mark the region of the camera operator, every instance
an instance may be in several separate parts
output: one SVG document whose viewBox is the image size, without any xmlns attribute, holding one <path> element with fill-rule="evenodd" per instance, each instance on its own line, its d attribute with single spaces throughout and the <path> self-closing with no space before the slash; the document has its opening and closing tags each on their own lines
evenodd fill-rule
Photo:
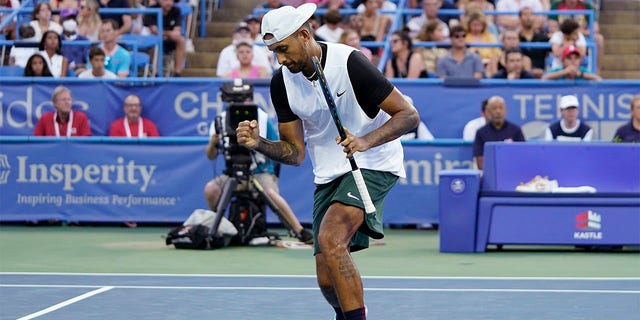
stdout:
<svg viewBox="0 0 640 320">
<path fill-rule="evenodd" d="M 303 227 L 284 198 L 279 194 L 278 181 L 274 168 L 274 162 L 263 155 L 257 152 L 252 155 L 251 165 L 253 177 L 264 188 L 264 195 L 277 205 L 280 210 L 279 218 L 284 219 L 283 223 L 291 227 L 298 239 L 302 242 L 309 244 L 313 244 L 313 237 L 312 233 Z M 222 193 L 222 189 L 225 183 L 230 177 L 227 171 L 208 182 L 204 189 L 205 197 L 212 211 L 216 210 L 219 201 Z M 227 146 L 222 145 L 228 142 L 226 137 L 221 140 L 221 135 L 218 131 L 214 121 L 210 128 L 210 141 L 206 148 L 206 154 L 209 160 L 214 160 L 220 152 Z M 261 135 L 266 132 L 265 138 L 272 138 L 277 137 L 277 133 L 274 126 L 270 121 L 267 114 L 259 108 L 257 108 L 258 120 L 259 126 L 265 129 L 260 131 Z M 249 190 L 253 187 L 246 179 L 237 185 L 237 190 Z M 220 116 L 224 120 L 227 112 L 225 111 Z M 222 127 L 222 133 L 227 131 Z M 223 126 L 227 121 L 222 121 Z"/>
</svg>

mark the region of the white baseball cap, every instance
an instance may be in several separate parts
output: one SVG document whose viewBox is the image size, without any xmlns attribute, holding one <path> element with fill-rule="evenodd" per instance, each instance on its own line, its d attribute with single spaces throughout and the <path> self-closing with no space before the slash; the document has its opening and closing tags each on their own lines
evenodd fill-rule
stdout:
<svg viewBox="0 0 640 320">
<path fill-rule="evenodd" d="M 579 103 L 577 97 L 574 95 L 566 95 L 561 97 L 560 104 L 560 109 L 563 110 L 571 107 L 575 107 L 577 108 L 579 107 Z"/>
<path fill-rule="evenodd" d="M 262 17 L 261 33 L 264 43 L 268 46 L 283 40 L 295 32 L 313 15 L 316 10 L 316 4 L 312 3 L 307 3 L 295 8 L 291 6 L 285 6 L 268 12 Z M 268 33 L 274 36 L 267 40 L 265 37 Z"/>
</svg>

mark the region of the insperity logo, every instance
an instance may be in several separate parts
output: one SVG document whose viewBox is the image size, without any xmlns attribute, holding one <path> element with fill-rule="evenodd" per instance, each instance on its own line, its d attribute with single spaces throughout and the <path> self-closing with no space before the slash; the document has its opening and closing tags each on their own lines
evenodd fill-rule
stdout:
<svg viewBox="0 0 640 320">
<path fill-rule="evenodd" d="M 146 192 L 152 180 L 153 175 L 157 167 L 156 165 L 141 165 L 132 160 L 126 160 L 120 156 L 116 158 L 114 163 L 103 163 L 99 164 L 89 163 L 47 163 L 32 161 L 29 156 L 16 156 L 17 163 L 11 168 L 8 155 L 0 154 L 0 184 L 7 184 L 9 173 L 13 170 L 17 170 L 17 176 L 14 183 L 25 184 L 61 184 L 63 191 L 73 191 L 77 183 L 100 184 L 118 184 L 139 186 L 140 192 Z"/>
<path fill-rule="evenodd" d="M 598 231 L 602 229 L 602 216 L 599 214 L 591 210 L 587 210 L 576 215 L 575 219 L 576 227 L 579 231 L 574 232 L 574 239 L 589 239 L 602 240 L 602 232 Z"/>
<path fill-rule="evenodd" d="M 10 166 L 7 155 L 3 154 L 0 154 L 0 184 L 5 184 L 7 183 L 10 172 L 11 167 Z"/>
</svg>

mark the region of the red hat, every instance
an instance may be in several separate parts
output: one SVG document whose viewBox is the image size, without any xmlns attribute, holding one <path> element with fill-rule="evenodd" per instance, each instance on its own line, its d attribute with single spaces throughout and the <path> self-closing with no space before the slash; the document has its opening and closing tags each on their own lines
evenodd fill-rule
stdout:
<svg viewBox="0 0 640 320">
<path fill-rule="evenodd" d="M 564 59 L 569 55 L 573 53 L 577 53 L 580 58 L 581 55 L 578 49 L 575 45 L 569 45 L 564 48 L 562 52 L 562 59 Z"/>
</svg>

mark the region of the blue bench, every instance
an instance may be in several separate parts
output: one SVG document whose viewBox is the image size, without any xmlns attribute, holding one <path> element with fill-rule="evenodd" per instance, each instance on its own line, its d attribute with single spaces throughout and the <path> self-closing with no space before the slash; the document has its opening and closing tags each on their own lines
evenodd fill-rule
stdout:
<svg viewBox="0 0 640 320">
<path fill-rule="evenodd" d="M 445 252 L 484 252 L 488 245 L 556 245 L 613 246 L 640 245 L 640 144 L 590 143 L 530 143 L 486 143 L 484 154 L 484 171 L 481 179 L 479 172 L 470 170 L 448 170 L 440 172 L 440 251 Z M 515 188 L 521 181 L 525 183 L 537 175 L 545 176 L 558 181 L 561 188 L 588 185 L 596 188 L 597 193 L 532 193 L 516 192 Z"/>
</svg>

